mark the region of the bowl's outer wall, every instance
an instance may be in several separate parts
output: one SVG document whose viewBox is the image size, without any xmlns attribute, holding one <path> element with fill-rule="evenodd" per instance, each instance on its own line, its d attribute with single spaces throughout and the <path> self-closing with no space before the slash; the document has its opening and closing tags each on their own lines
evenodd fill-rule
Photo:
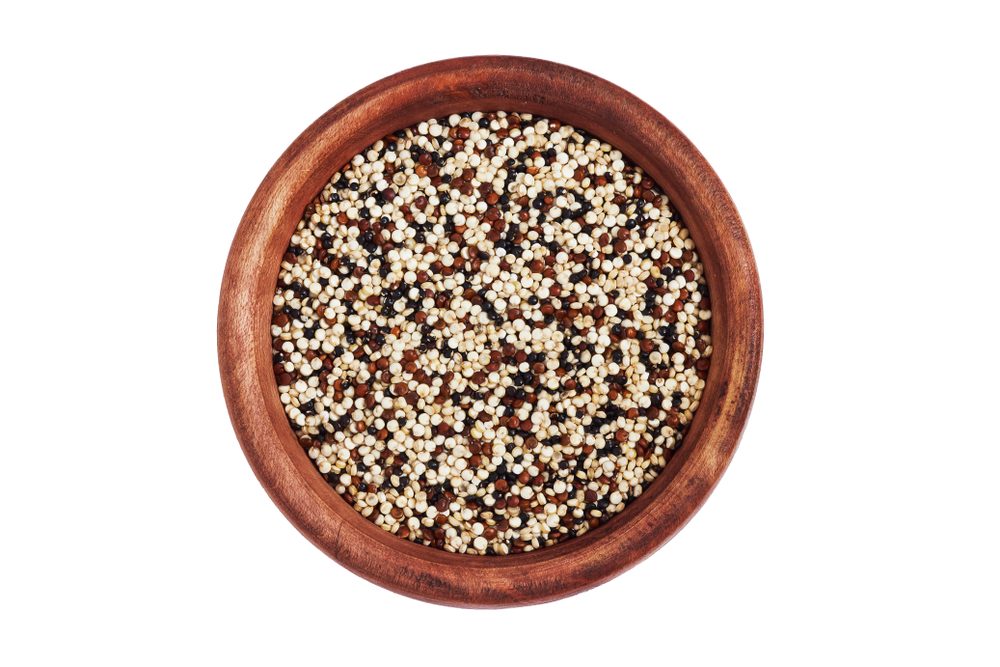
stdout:
<svg viewBox="0 0 1000 667">
<path fill-rule="evenodd" d="M 282 513 L 314 544 L 350 570 L 386 588 L 427 601 L 466 607 L 500 607 L 542 602 L 570 595 L 607 581 L 652 553 L 683 527 L 708 496 L 732 457 L 754 398 L 762 351 L 762 302 L 756 268 L 747 236 L 729 195 L 705 159 L 669 121 L 635 96 L 591 74 L 552 62 L 515 57 L 485 56 L 440 61 L 407 70 L 372 84 L 338 104 L 302 133 L 270 170 L 249 205 L 233 241 L 221 289 L 218 326 L 220 372 L 232 423 L 252 469 Z M 682 447 L 648 489 L 608 523 L 584 535 L 531 553 L 492 557 L 453 554 L 397 538 L 363 518 L 324 481 L 299 445 L 282 409 L 272 371 L 269 327 L 273 292 L 285 247 L 305 208 L 333 174 L 362 149 L 387 134 L 430 117 L 475 110 L 528 111 L 580 126 L 623 151 L 662 187 L 692 233 L 703 262 L 712 298 L 713 358 L 702 400 Z"/>
</svg>

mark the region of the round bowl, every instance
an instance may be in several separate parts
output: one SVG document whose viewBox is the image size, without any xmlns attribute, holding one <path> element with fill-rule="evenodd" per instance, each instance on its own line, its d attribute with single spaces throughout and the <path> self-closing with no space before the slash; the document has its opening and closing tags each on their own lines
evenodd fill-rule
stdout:
<svg viewBox="0 0 1000 667">
<path fill-rule="evenodd" d="M 735 207 L 720 180 L 690 141 L 659 113 L 629 92 L 591 74 L 552 62 L 524 58 L 491 56 L 454 59 L 419 66 L 378 81 L 336 105 L 305 130 L 275 163 L 250 202 L 233 241 L 221 289 L 218 326 L 220 372 L 231 420 L 248 462 L 273 501 L 302 534 L 333 559 L 364 578 L 399 593 L 433 602 L 466 607 L 502 607 L 555 600 L 603 583 L 649 555 L 681 529 L 707 498 L 732 458 L 750 409 L 758 377 L 762 343 L 762 305 L 757 273 L 749 242 Z M 451 553 L 405 540 L 382 530 L 359 514 L 328 485 L 298 443 L 282 408 L 272 368 L 270 326 L 272 299 L 282 256 L 302 213 L 332 175 L 353 156 L 384 135 L 426 119 L 475 110 L 525 111 L 557 119 L 587 130 L 621 150 L 657 182 L 689 228 L 703 262 L 713 303 L 713 357 L 701 403 L 680 448 L 647 490 L 607 523 L 585 534 L 533 552 L 501 556 L 482 556 Z"/>
</svg>

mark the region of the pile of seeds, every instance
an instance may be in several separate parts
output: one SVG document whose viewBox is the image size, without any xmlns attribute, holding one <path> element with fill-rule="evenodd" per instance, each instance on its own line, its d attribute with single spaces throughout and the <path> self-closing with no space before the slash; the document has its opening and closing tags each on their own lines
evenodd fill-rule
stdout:
<svg viewBox="0 0 1000 667">
<path fill-rule="evenodd" d="M 320 473 L 363 516 L 400 537 L 453 552 L 500 555 L 537 549 L 586 532 L 619 512 L 655 478 L 681 440 L 701 397 L 711 352 L 709 295 L 692 239 L 655 184 L 617 150 L 580 129 L 527 114 L 478 112 L 425 121 L 381 139 L 342 167 L 305 212 L 284 257 L 275 294 L 272 326 L 274 371 L 288 419 Z"/>
</svg>

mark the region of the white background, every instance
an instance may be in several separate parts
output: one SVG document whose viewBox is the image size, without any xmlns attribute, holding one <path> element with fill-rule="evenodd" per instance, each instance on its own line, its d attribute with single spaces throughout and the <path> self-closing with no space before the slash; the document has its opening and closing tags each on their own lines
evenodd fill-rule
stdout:
<svg viewBox="0 0 1000 667">
<path fill-rule="evenodd" d="M 503 664 L 574 660 L 579 664 L 766 665 L 871 664 L 997 664 L 1000 581 L 996 329 L 1000 162 L 997 20 L 981 4 L 716 3 L 335 3 L 175 4 L 5 3 L 0 11 L 0 277 L 3 288 L 0 495 L 0 656 L 1 664 Z M 605 77 L 645 99 L 683 129 L 711 162 L 739 206 L 756 253 L 765 298 L 766 348 L 757 402 L 733 465 L 705 507 L 675 539 L 648 560 L 601 588 L 560 602 L 506 611 L 454 610 L 413 601 L 368 584 L 320 554 L 282 517 L 255 480 L 231 431 L 217 375 L 214 320 L 225 255 L 243 209 L 272 163 L 301 130 L 336 102 L 378 78 L 429 60 L 484 53 L 529 55 L 564 62 Z"/>
</svg>

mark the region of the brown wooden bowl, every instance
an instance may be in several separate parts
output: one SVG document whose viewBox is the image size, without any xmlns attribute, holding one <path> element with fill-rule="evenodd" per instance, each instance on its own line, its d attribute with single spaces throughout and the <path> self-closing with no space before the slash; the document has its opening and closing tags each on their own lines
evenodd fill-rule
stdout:
<svg viewBox="0 0 1000 667">
<path fill-rule="evenodd" d="M 707 497 L 731 460 L 750 409 L 758 376 L 762 343 L 762 304 L 755 262 L 740 218 L 722 183 L 695 147 L 663 116 L 628 92 L 591 74 L 552 62 L 514 57 L 470 57 L 426 64 L 380 80 L 339 103 L 304 131 L 276 162 L 251 200 L 233 241 L 221 289 L 218 328 L 220 371 L 232 423 L 251 467 L 277 506 L 310 541 L 348 569 L 385 588 L 427 601 L 467 607 L 502 607 L 555 600 L 603 583 L 649 555 L 682 528 Z M 328 485 L 297 441 L 282 409 L 271 363 L 271 304 L 282 255 L 304 210 L 328 180 L 349 159 L 382 136 L 429 118 L 476 110 L 524 111 L 551 117 L 585 129 L 622 150 L 660 185 L 689 228 L 704 264 L 713 304 L 713 358 L 701 403 L 681 447 L 647 490 L 607 523 L 583 535 L 533 552 L 501 556 L 458 555 L 405 540 L 386 532 L 361 516 Z"/>
</svg>

